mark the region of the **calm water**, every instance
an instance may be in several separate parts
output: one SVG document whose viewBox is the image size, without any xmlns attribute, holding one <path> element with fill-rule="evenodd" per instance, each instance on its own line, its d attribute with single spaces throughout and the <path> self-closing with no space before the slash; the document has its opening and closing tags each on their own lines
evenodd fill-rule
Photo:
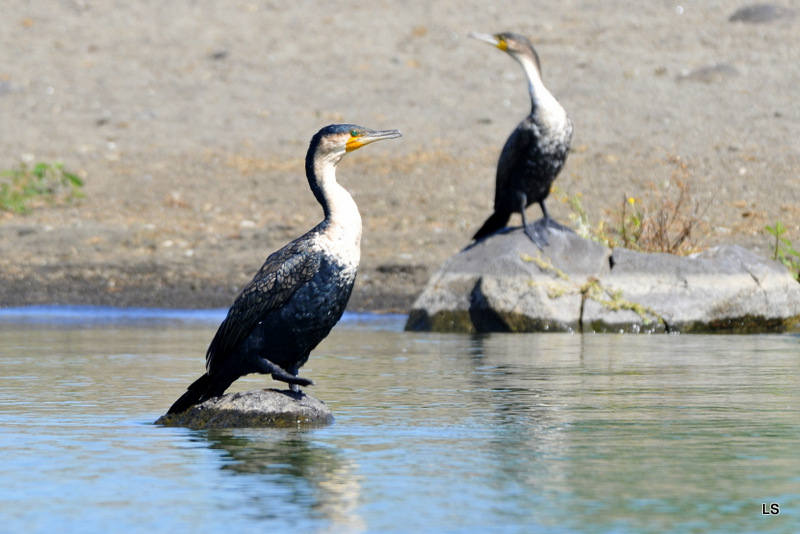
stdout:
<svg viewBox="0 0 800 534">
<path fill-rule="evenodd" d="M 61 310 L 0 311 L 0 532 L 139 532 L 154 533 L 283 532 L 589 532 L 796 532 L 800 521 L 800 338 L 793 336 L 497 335 L 479 336 L 402 333 L 403 317 L 348 317 L 314 353 L 303 374 L 318 381 L 312 392 L 331 406 L 337 423 L 322 429 L 196 431 L 157 427 L 151 424 L 202 371 L 204 350 L 224 312 Z M 255 376 L 236 384 L 238 391 L 273 383 Z M 779 515 L 761 514 L 772 503 L 778 504 Z"/>
</svg>

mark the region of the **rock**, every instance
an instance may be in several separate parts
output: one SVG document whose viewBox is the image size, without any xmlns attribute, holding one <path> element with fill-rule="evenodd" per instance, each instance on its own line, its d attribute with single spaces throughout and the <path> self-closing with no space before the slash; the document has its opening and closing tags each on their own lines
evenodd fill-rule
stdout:
<svg viewBox="0 0 800 534">
<path fill-rule="evenodd" d="M 733 22 L 754 23 L 768 23 L 777 20 L 793 18 L 794 12 L 787 8 L 777 5 L 764 3 L 751 5 L 740 8 L 729 17 L 729 21 Z"/>
<path fill-rule="evenodd" d="M 704 66 L 681 74 L 676 78 L 678 82 L 686 81 L 707 83 L 708 84 L 723 80 L 727 78 L 731 78 L 739 76 L 739 71 L 731 65 L 722 63 Z"/>
<path fill-rule="evenodd" d="M 413 306 L 406 326 L 407 330 L 426 330 L 456 332 L 506 331 L 575 331 L 580 329 L 581 287 L 590 279 L 609 273 L 610 250 L 598 243 L 579 238 L 571 233 L 552 231 L 549 235 L 550 244 L 545 255 L 518 228 L 504 233 L 498 233 L 466 249 L 449 259 L 433 276 Z"/>
<path fill-rule="evenodd" d="M 159 418 L 154 424 L 169 426 L 180 426 L 194 429 L 260 427 L 294 428 L 300 426 L 321 426 L 333 423 L 333 417 L 329 409 L 322 401 L 301 392 L 295 393 L 288 390 L 259 389 L 245 392 L 227 394 L 207 401 L 179 414 L 167 414 Z"/>
<path fill-rule="evenodd" d="M 762 258 L 739 246 L 718 247 L 687 257 L 637 252 L 620 248 L 613 250 L 568 232 L 550 231 L 549 244 L 542 252 L 517 228 L 488 238 L 462 251 L 448 260 L 433 276 L 412 307 L 405 330 L 452 332 L 703 332 L 716 331 L 741 332 L 781 331 L 791 327 L 800 321 L 800 285 L 780 263 Z"/>
</svg>

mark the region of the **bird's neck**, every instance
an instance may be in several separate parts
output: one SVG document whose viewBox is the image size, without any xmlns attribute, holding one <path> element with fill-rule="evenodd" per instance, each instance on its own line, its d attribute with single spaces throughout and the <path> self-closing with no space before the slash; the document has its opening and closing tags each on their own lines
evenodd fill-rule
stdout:
<svg viewBox="0 0 800 534">
<path fill-rule="evenodd" d="M 568 121 L 567 113 L 558 101 L 546 87 L 543 82 L 540 71 L 534 60 L 526 56 L 519 56 L 515 58 L 520 64 L 524 70 L 528 80 L 530 94 L 532 107 L 532 115 L 539 120 L 542 124 L 551 128 L 560 129 L 565 128 Z"/>
<path fill-rule="evenodd" d="M 362 228 L 362 220 L 357 206 L 349 192 L 336 181 L 336 166 L 342 155 L 333 156 L 315 158 L 312 175 L 308 177 L 313 192 L 324 211 L 324 219 L 320 226 L 323 234 L 331 241 L 332 245 L 341 250 L 342 254 L 347 256 L 357 264 L 360 256 L 360 244 Z"/>
</svg>

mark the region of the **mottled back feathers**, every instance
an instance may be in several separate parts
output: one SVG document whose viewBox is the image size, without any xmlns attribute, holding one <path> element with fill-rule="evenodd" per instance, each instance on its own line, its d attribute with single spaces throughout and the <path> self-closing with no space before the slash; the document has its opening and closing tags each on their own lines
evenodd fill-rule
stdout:
<svg viewBox="0 0 800 534">
<path fill-rule="evenodd" d="M 214 372 L 223 364 L 226 356 L 240 345 L 256 325 L 274 311 L 282 307 L 300 287 L 309 282 L 319 269 L 321 260 L 320 255 L 312 251 L 316 229 L 289 243 L 269 256 L 254 278 L 243 290 L 230 309 L 228 315 L 220 326 L 208 349 L 206 357 L 206 367 L 209 372 Z"/>
</svg>

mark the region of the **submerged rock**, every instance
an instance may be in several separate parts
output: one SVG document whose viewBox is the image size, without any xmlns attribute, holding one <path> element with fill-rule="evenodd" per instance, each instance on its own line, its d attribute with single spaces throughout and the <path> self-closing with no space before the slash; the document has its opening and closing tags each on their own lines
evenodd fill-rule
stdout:
<svg viewBox="0 0 800 534">
<path fill-rule="evenodd" d="M 717 247 L 695 255 L 683 257 L 666 254 L 647 254 L 619 248 L 613 250 L 568 232 L 550 231 L 550 244 L 541 252 L 518 228 L 483 240 L 453 256 L 436 272 L 412 307 L 405 330 L 452 332 L 707 332 L 712 331 L 745 332 L 782 331 L 800 322 L 800 285 L 780 263 L 762 258 L 739 246 Z"/>
<path fill-rule="evenodd" d="M 300 426 L 321 426 L 333 423 L 333 417 L 327 406 L 321 401 L 302 392 L 296 393 L 289 390 L 259 389 L 237 393 L 231 393 L 205 401 L 180 414 L 167 414 L 159 418 L 154 424 L 169 426 L 180 426 L 194 429 L 260 427 L 292 428 Z"/>
</svg>

